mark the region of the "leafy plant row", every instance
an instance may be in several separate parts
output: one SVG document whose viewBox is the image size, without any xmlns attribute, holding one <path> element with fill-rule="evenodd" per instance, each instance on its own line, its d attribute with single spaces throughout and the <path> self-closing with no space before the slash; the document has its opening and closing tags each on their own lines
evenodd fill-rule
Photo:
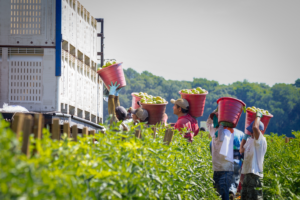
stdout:
<svg viewBox="0 0 300 200">
<path fill-rule="evenodd" d="M 78 142 L 74 142 L 65 135 L 61 141 L 52 140 L 47 129 L 43 129 L 43 140 L 35 140 L 31 135 L 30 142 L 30 148 L 32 153 L 35 144 L 38 153 L 33 155 L 29 158 L 20 151 L 22 136 L 17 140 L 15 134 L 10 130 L 7 122 L 0 120 L 0 199 L 128 199 L 219 199 L 213 188 L 211 156 L 209 150 L 209 138 L 197 136 L 191 145 L 175 131 L 171 145 L 164 145 L 163 140 L 166 129 L 162 127 L 157 128 L 158 135 L 154 140 L 151 128 L 144 129 L 143 124 L 132 127 L 128 133 L 114 132 L 115 127 L 108 128 L 106 134 L 96 134 L 94 143 L 91 137 L 78 137 Z M 292 132 L 296 137 L 286 144 L 283 136 L 279 136 L 274 134 L 266 135 L 268 146 L 267 152 L 265 156 L 263 185 L 264 199 L 289 199 L 293 200 L 300 199 L 300 132 Z M 142 139 L 134 137 L 134 131 L 139 128 L 142 132 Z"/>
<path fill-rule="evenodd" d="M 293 131 L 292 133 L 296 138 L 292 139 L 287 143 L 285 143 L 284 136 L 285 135 L 279 136 L 276 134 L 272 134 L 267 136 L 267 145 L 268 145 L 264 163 L 264 176 L 263 180 L 264 186 L 263 190 L 264 194 L 264 199 L 268 199 L 273 200 L 277 199 L 281 199 L 300 200 L 300 132 Z"/>
<path fill-rule="evenodd" d="M 213 188 L 211 158 L 208 148 L 209 139 L 198 137 L 191 145 L 176 132 L 171 145 L 164 145 L 163 140 L 165 129 L 161 127 L 157 129 L 157 136 L 154 140 L 151 128 L 145 129 L 141 123 L 142 139 L 135 138 L 134 131 L 138 126 L 132 127 L 130 131 L 126 133 L 114 132 L 114 127 L 108 128 L 105 135 L 101 133 L 95 135 L 96 142 L 90 137 L 78 138 L 78 142 L 71 141 L 65 135 L 61 141 L 52 140 L 48 129 L 43 129 L 43 140 L 35 140 L 32 135 L 30 139 L 32 152 L 34 143 L 38 153 L 28 158 L 20 152 L 22 137 L 17 140 L 14 133 L 8 128 L 8 124 L 1 119 L 0 129 L 0 199 L 196 199 L 218 199 Z"/>
</svg>

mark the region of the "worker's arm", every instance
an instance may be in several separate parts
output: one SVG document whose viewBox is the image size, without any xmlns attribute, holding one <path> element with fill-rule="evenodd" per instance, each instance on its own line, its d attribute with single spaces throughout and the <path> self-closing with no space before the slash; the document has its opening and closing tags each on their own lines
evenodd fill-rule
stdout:
<svg viewBox="0 0 300 200">
<path fill-rule="evenodd" d="M 115 108 L 114 95 L 109 95 L 108 104 L 108 112 L 110 116 L 111 114 L 110 124 L 112 124 L 114 122 L 118 122 L 118 119 L 116 115 Z"/>
<path fill-rule="evenodd" d="M 252 136 L 245 134 L 244 135 L 240 145 L 240 151 L 239 151 L 241 154 L 244 153 L 245 149 L 244 146 L 247 141 L 248 138 Z"/>
<path fill-rule="evenodd" d="M 246 142 L 247 141 L 243 139 L 240 145 L 240 151 L 239 149 L 240 154 L 244 153 L 244 149 L 245 151 L 244 146 L 244 145 Z"/>
<path fill-rule="evenodd" d="M 115 108 L 119 106 L 120 106 L 119 97 L 119 92 L 120 92 L 122 88 L 118 89 L 116 89 L 115 96 L 114 98 Z"/>
<path fill-rule="evenodd" d="M 108 104 L 108 111 L 109 115 L 116 115 L 115 110 L 115 96 L 113 95 L 109 95 Z"/>
<path fill-rule="evenodd" d="M 118 121 L 115 110 L 116 107 L 115 96 L 116 91 L 119 85 L 117 85 L 117 81 L 115 84 L 111 83 L 109 91 L 108 109 L 109 116 L 110 115 L 112 115 L 112 117 L 110 121 L 110 123 L 114 122 L 118 122 Z M 117 100 L 118 102 L 118 99 Z"/>
<path fill-rule="evenodd" d="M 256 140 L 258 140 L 260 135 L 260 133 L 259 126 L 262 115 L 263 114 L 259 111 L 256 112 L 256 117 L 252 127 L 254 136 Z"/>
<path fill-rule="evenodd" d="M 120 106 L 119 97 L 120 96 L 114 96 L 114 98 L 115 108 L 119 106 Z"/>
</svg>

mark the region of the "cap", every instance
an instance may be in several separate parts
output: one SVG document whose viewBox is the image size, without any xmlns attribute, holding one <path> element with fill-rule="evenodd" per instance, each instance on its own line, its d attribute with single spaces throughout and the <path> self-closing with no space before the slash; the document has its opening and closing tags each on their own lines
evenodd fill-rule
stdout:
<svg viewBox="0 0 300 200">
<path fill-rule="evenodd" d="M 189 104 L 187 100 L 185 99 L 180 98 L 175 101 L 174 98 L 173 100 L 172 98 L 170 102 L 177 105 L 186 110 L 188 110 Z"/>
<path fill-rule="evenodd" d="M 254 120 L 247 128 L 248 131 L 252 133 L 253 133 L 253 127 L 252 129 L 254 122 Z M 260 121 L 259 125 L 259 129 L 262 130 L 264 130 L 264 124 Z"/>
<path fill-rule="evenodd" d="M 147 116 L 148 118 L 148 111 L 140 107 L 141 108 L 135 109 L 131 109 L 131 113 L 136 115 L 137 117 L 143 121 L 146 120 Z"/>
<path fill-rule="evenodd" d="M 124 119 L 126 118 L 127 114 L 127 113 L 126 109 L 122 106 L 117 106 L 119 107 L 115 107 L 117 108 L 115 109 L 117 114 Z"/>
</svg>

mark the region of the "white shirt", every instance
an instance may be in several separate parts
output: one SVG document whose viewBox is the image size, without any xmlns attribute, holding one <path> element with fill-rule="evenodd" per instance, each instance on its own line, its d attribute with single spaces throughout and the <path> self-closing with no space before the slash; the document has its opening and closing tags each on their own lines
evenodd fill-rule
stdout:
<svg viewBox="0 0 300 200">
<path fill-rule="evenodd" d="M 234 137 L 234 133 L 231 133 L 230 130 L 224 128 L 223 132 L 224 136 L 223 144 L 222 145 L 219 153 L 226 157 L 225 158 L 225 159 L 231 162 L 234 162 L 233 155 L 233 145 Z M 220 133 L 220 128 L 219 130 L 219 135 Z"/>
<path fill-rule="evenodd" d="M 226 161 L 226 156 L 220 154 L 220 152 L 223 142 L 220 142 L 219 138 L 216 138 L 215 136 L 215 132 L 218 130 L 215 128 L 213 128 L 213 121 L 209 118 L 207 121 L 207 127 L 209 131 L 212 138 L 212 155 L 213 171 L 234 171 L 234 163 L 227 160 Z M 233 152 L 233 148 L 232 146 L 232 150 Z"/>
<path fill-rule="evenodd" d="M 128 128 L 129 128 L 129 124 L 133 121 L 132 119 L 128 119 L 123 121 L 122 122 L 119 126 L 119 129 L 122 131 L 124 131 L 124 129 L 123 125 Z"/>
<path fill-rule="evenodd" d="M 245 150 L 244 154 L 245 154 L 244 158 L 244 162 L 242 168 L 242 172 L 240 173 L 245 174 L 252 173 L 261 177 L 263 177 L 263 166 L 264 158 L 267 148 L 267 143 L 265 138 L 262 134 L 261 131 L 258 140 L 254 138 L 248 138 L 248 139 L 244 146 Z"/>
</svg>

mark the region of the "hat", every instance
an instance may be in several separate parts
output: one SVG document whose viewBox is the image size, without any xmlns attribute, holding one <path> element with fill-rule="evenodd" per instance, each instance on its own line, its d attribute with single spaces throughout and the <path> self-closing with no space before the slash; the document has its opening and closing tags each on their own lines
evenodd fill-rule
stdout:
<svg viewBox="0 0 300 200">
<path fill-rule="evenodd" d="M 116 106 L 115 112 L 116 110 L 116 114 L 117 114 L 124 119 L 126 118 L 127 114 L 127 113 L 126 109 L 122 106 L 118 106 L 117 108 Z"/>
<path fill-rule="evenodd" d="M 174 99 L 170 99 L 172 100 L 170 102 L 177 105 L 186 110 L 188 110 L 189 104 L 187 100 L 185 99 L 179 98 L 179 99 L 175 101 Z"/>
<path fill-rule="evenodd" d="M 254 121 L 246 128 L 249 132 L 253 133 L 253 127 L 252 129 L 254 122 Z M 259 129 L 262 130 L 264 130 L 264 124 L 260 121 L 259 125 Z"/>
<path fill-rule="evenodd" d="M 148 118 L 148 114 L 147 110 L 144 109 L 140 107 L 141 108 L 135 109 L 131 109 L 131 113 L 136 115 L 137 117 L 143 121 L 146 120 L 147 116 Z"/>
</svg>

